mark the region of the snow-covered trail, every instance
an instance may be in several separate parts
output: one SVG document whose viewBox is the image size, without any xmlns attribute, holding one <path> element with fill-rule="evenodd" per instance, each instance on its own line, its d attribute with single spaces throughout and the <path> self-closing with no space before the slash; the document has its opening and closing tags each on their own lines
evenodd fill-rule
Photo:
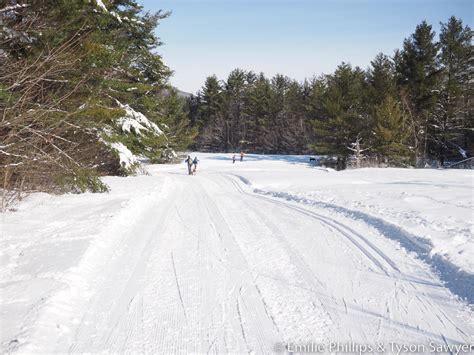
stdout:
<svg viewBox="0 0 474 355">
<path fill-rule="evenodd" d="M 166 185 L 130 222 L 115 227 L 115 236 L 94 242 L 80 262 L 67 276 L 74 287 L 58 292 L 50 298 L 28 333 L 27 343 L 17 350 L 28 352 L 125 352 L 174 353 L 194 352 L 205 353 L 271 353 L 279 343 L 306 343 L 351 342 L 374 345 L 379 342 L 406 344 L 457 344 L 473 342 L 472 312 L 445 288 L 427 266 L 396 243 L 359 222 L 316 206 L 308 206 L 254 193 L 237 175 L 212 170 L 200 172 L 197 176 L 185 176 L 181 166 L 159 171 Z"/>
</svg>

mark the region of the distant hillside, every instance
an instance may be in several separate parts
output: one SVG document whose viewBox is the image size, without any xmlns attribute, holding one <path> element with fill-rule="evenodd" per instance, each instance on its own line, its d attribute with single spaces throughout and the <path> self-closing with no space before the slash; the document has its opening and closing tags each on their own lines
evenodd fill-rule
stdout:
<svg viewBox="0 0 474 355">
<path fill-rule="evenodd" d="M 190 93 L 185 92 L 180 90 L 179 89 L 174 87 L 174 91 L 175 89 L 177 94 L 179 97 L 186 98 L 188 98 L 192 96 L 192 94 Z M 162 92 L 162 95 L 165 96 L 165 97 L 170 95 L 170 92 L 166 89 L 165 88 Z"/>
<path fill-rule="evenodd" d="M 176 89 L 177 91 L 177 95 L 184 98 L 188 98 L 192 96 L 192 94 L 187 92 L 182 91 L 178 89 Z"/>
</svg>

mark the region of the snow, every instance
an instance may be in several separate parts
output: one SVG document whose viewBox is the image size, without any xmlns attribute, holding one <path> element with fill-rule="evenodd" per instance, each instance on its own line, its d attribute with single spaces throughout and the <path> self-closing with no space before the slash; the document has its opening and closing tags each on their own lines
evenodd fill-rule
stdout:
<svg viewBox="0 0 474 355">
<path fill-rule="evenodd" d="M 132 17 L 131 22 L 133 22 L 139 25 L 144 25 L 144 22 L 140 20 L 138 20 L 134 18 L 133 19 Z"/>
<path fill-rule="evenodd" d="M 122 23 L 122 18 L 117 13 L 113 11 L 109 11 L 105 5 L 104 4 L 102 0 L 95 0 L 97 5 L 98 6 L 105 12 L 111 14 L 112 16 L 116 18 L 119 23 Z"/>
<path fill-rule="evenodd" d="M 460 147 L 458 147 L 458 150 L 461 155 L 463 158 L 467 158 L 467 151 Z"/>
<path fill-rule="evenodd" d="M 123 104 L 117 100 L 114 101 L 125 111 L 125 115 L 116 120 L 121 132 L 127 134 L 133 133 L 139 136 L 142 136 L 144 131 L 153 133 L 154 135 L 159 136 L 164 135 L 163 131 L 154 123 L 149 120 L 146 116 L 130 107 L 128 104 Z M 138 171 L 140 170 L 144 171 L 141 166 L 139 157 L 135 156 L 123 143 L 119 142 L 110 143 L 104 140 L 104 143 L 108 145 L 119 154 L 120 162 L 121 166 L 127 169 L 132 168 L 136 165 Z M 102 132 L 107 136 L 111 137 L 111 129 L 106 127 Z"/>
<path fill-rule="evenodd" d="M 329 350 L 330 343 L 367 345 L 414 344 L 430 349 L 429 344 L 456 346 L 474 342 L 473 300 L 473 172 L 468 170 L 362 169 L 338 172 L 309 165 L 308 157 L 250 155 L 232 165 L 231 154 L 190 153 L 200 159 L 197 176 L 187 176 L 185 164 L 148 165 L 149 176 L 103 178 L 112 190 L 106 194 L 61 195 L 32 194 L 16 206 L 17 211 L 0 214 L 0 296 L 1 352 L 44 353 L 272 353 L 277 347 L 314 342 Z M 457 277 L 463 279 L 464 289 L 456 281 Z"/>
<path fill-rule="evenodd" d="M 102 1 L 103 0 L 95 0 L 97 5 L 103 10 L 103 11 L 108 12 L 107 8 L 106 7 Z"/>
<path fill-rule="evenodd" d="M 122 23 L 122 19 L 116 12 L 112 11 L 110 11 L 110 14 L 117 19 L 119 23 Z"/>
<path fill-rule="evenodd" d="M 131 168 L 135 164 L 139 163 L 138 159 L 123 143 L 119 142 L 115 142 L 109 144 L 112 149 L 116 150 L 119 155 L 120 162 L 121 166 L 127 169 Z"/>
<path fill-rule="evenodd" d="M 472 194 L 474 175 L 471 170 L 414 169 L 376 168 L 353 169 L 339 172 L 310 166 L 305 158 L 299 160 L 295 157 L 289 160 L 291 165 L 299 165 L 298 174 L 294 174 L 294 169 L 287 169 L 288 161 L 270 157 L 265 166 L 261 167 L 260 158 L 249 156 L 245 168 L 238 173 L 251 181 L 253 187 L 269 192 L 284 193 L 295 196 L 295 199 L 306 199 L 306 203 L 318 202 L 331 203 L 356 211 L 365 212 L 384 219 L 414 234 L 431 242 L 436 250 L 447 250 L 442 254 L 464 270 L 474 273 L 474 221 L 473 216 L 474 202 Z M 278 178 L 269 178 L 270 171 L 274 175 L 277 170 Z M 462 244 L 456 241 L 463 240 Z"/>
<path fill-rule="evenodd" d="M 29 7 L 27 6 L 31 6 L 27 4 L 17 4 L 13 5 L 7 6 L 3 8 L 0 8 L 0 13 L 8 12 L 14 10 Z"/>
<path fill-rule="evenodd" d="M 158 126 L 154 123 L 149 120 L 146 116 L 130 107 L 128 104 L 123 104 L 117 101 L 120 107 L 125 110 L 126 113 L 125 116 L 118 119 L 118 123 L 120 126 L 123 132 L 131 133 L 132 129 L 137 135 L 142 135 L 142 131 L 151 131 L 157 135 L 162 135 L 164 134 Z"/>
</svg>

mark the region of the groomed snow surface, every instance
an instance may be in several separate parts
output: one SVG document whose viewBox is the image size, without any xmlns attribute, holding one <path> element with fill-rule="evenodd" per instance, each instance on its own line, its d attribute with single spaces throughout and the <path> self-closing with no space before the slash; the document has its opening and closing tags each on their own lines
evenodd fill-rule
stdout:
<svg viewBox="0 0 474 355">
<path fill-rule="evenodd" d="M 111 193 L 54 196 L 34 193 L 19 204 L 16 211 L 1 214 L 0 314 L 1 340 L 0 352 L 61 353 L 129 352 L 142 353 L 271 353 L 288 345 L 323 344 L 327 352 L 331 342 L 358 352 L 358 346 L 375 346 L 383 342 L 386 352 L 397 349 L 389 344 L 420 346 L 417 351 L 429 352 L 435 344 L 443 349 L 474 342 L 473 306 L 474 302 L 473 171 L 463 170 L 365 169 L 338 172 L 310 165 L 307 157 L 250 155 L 232 165 L 231 154 L 197 154 L 200 160 L 196 176 L 187 176 L 185 164 L 148 166 L 149 176 L 104 178 L 111 188 Z"/>
</svg>

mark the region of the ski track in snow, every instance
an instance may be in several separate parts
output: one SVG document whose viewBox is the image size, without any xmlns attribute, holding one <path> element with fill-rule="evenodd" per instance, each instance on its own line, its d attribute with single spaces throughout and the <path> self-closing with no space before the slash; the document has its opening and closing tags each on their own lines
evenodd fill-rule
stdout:
<svg viewBox="0 0 474 355">
<path fill-rule="evenodd" d="M 246 178 L 218 171 L 202 171 L 196 176 L 186 176 L 181 165 L 158 170 L 147 181 L 160 178 L 149 195 L 132 200 L 110 220 L 92 241 L 80 260 L 61 277 L 40 285 L 49 287 L 20 322 L 17 333 L 2 339 L 1 352 L 70 353 L 124 352 L 149 353 L 198 353 L 207 354 L 240 353 L 256 354 L 273 353 L 276 345 L 289 342 L 304 343 L 353 342 L 372 345 L 376 342 L 458 344 L 473 342 L 473 311 L 449 290 L 425 262 L 358 218 L 353 218 L 322 204 L 307 205 L 279 197 L 255 193 Z M 7 284 L 2 283 L 2 301 L 12 304 Z M 16 271 L 13 260 L 6 277 Z"/>
</svg>

